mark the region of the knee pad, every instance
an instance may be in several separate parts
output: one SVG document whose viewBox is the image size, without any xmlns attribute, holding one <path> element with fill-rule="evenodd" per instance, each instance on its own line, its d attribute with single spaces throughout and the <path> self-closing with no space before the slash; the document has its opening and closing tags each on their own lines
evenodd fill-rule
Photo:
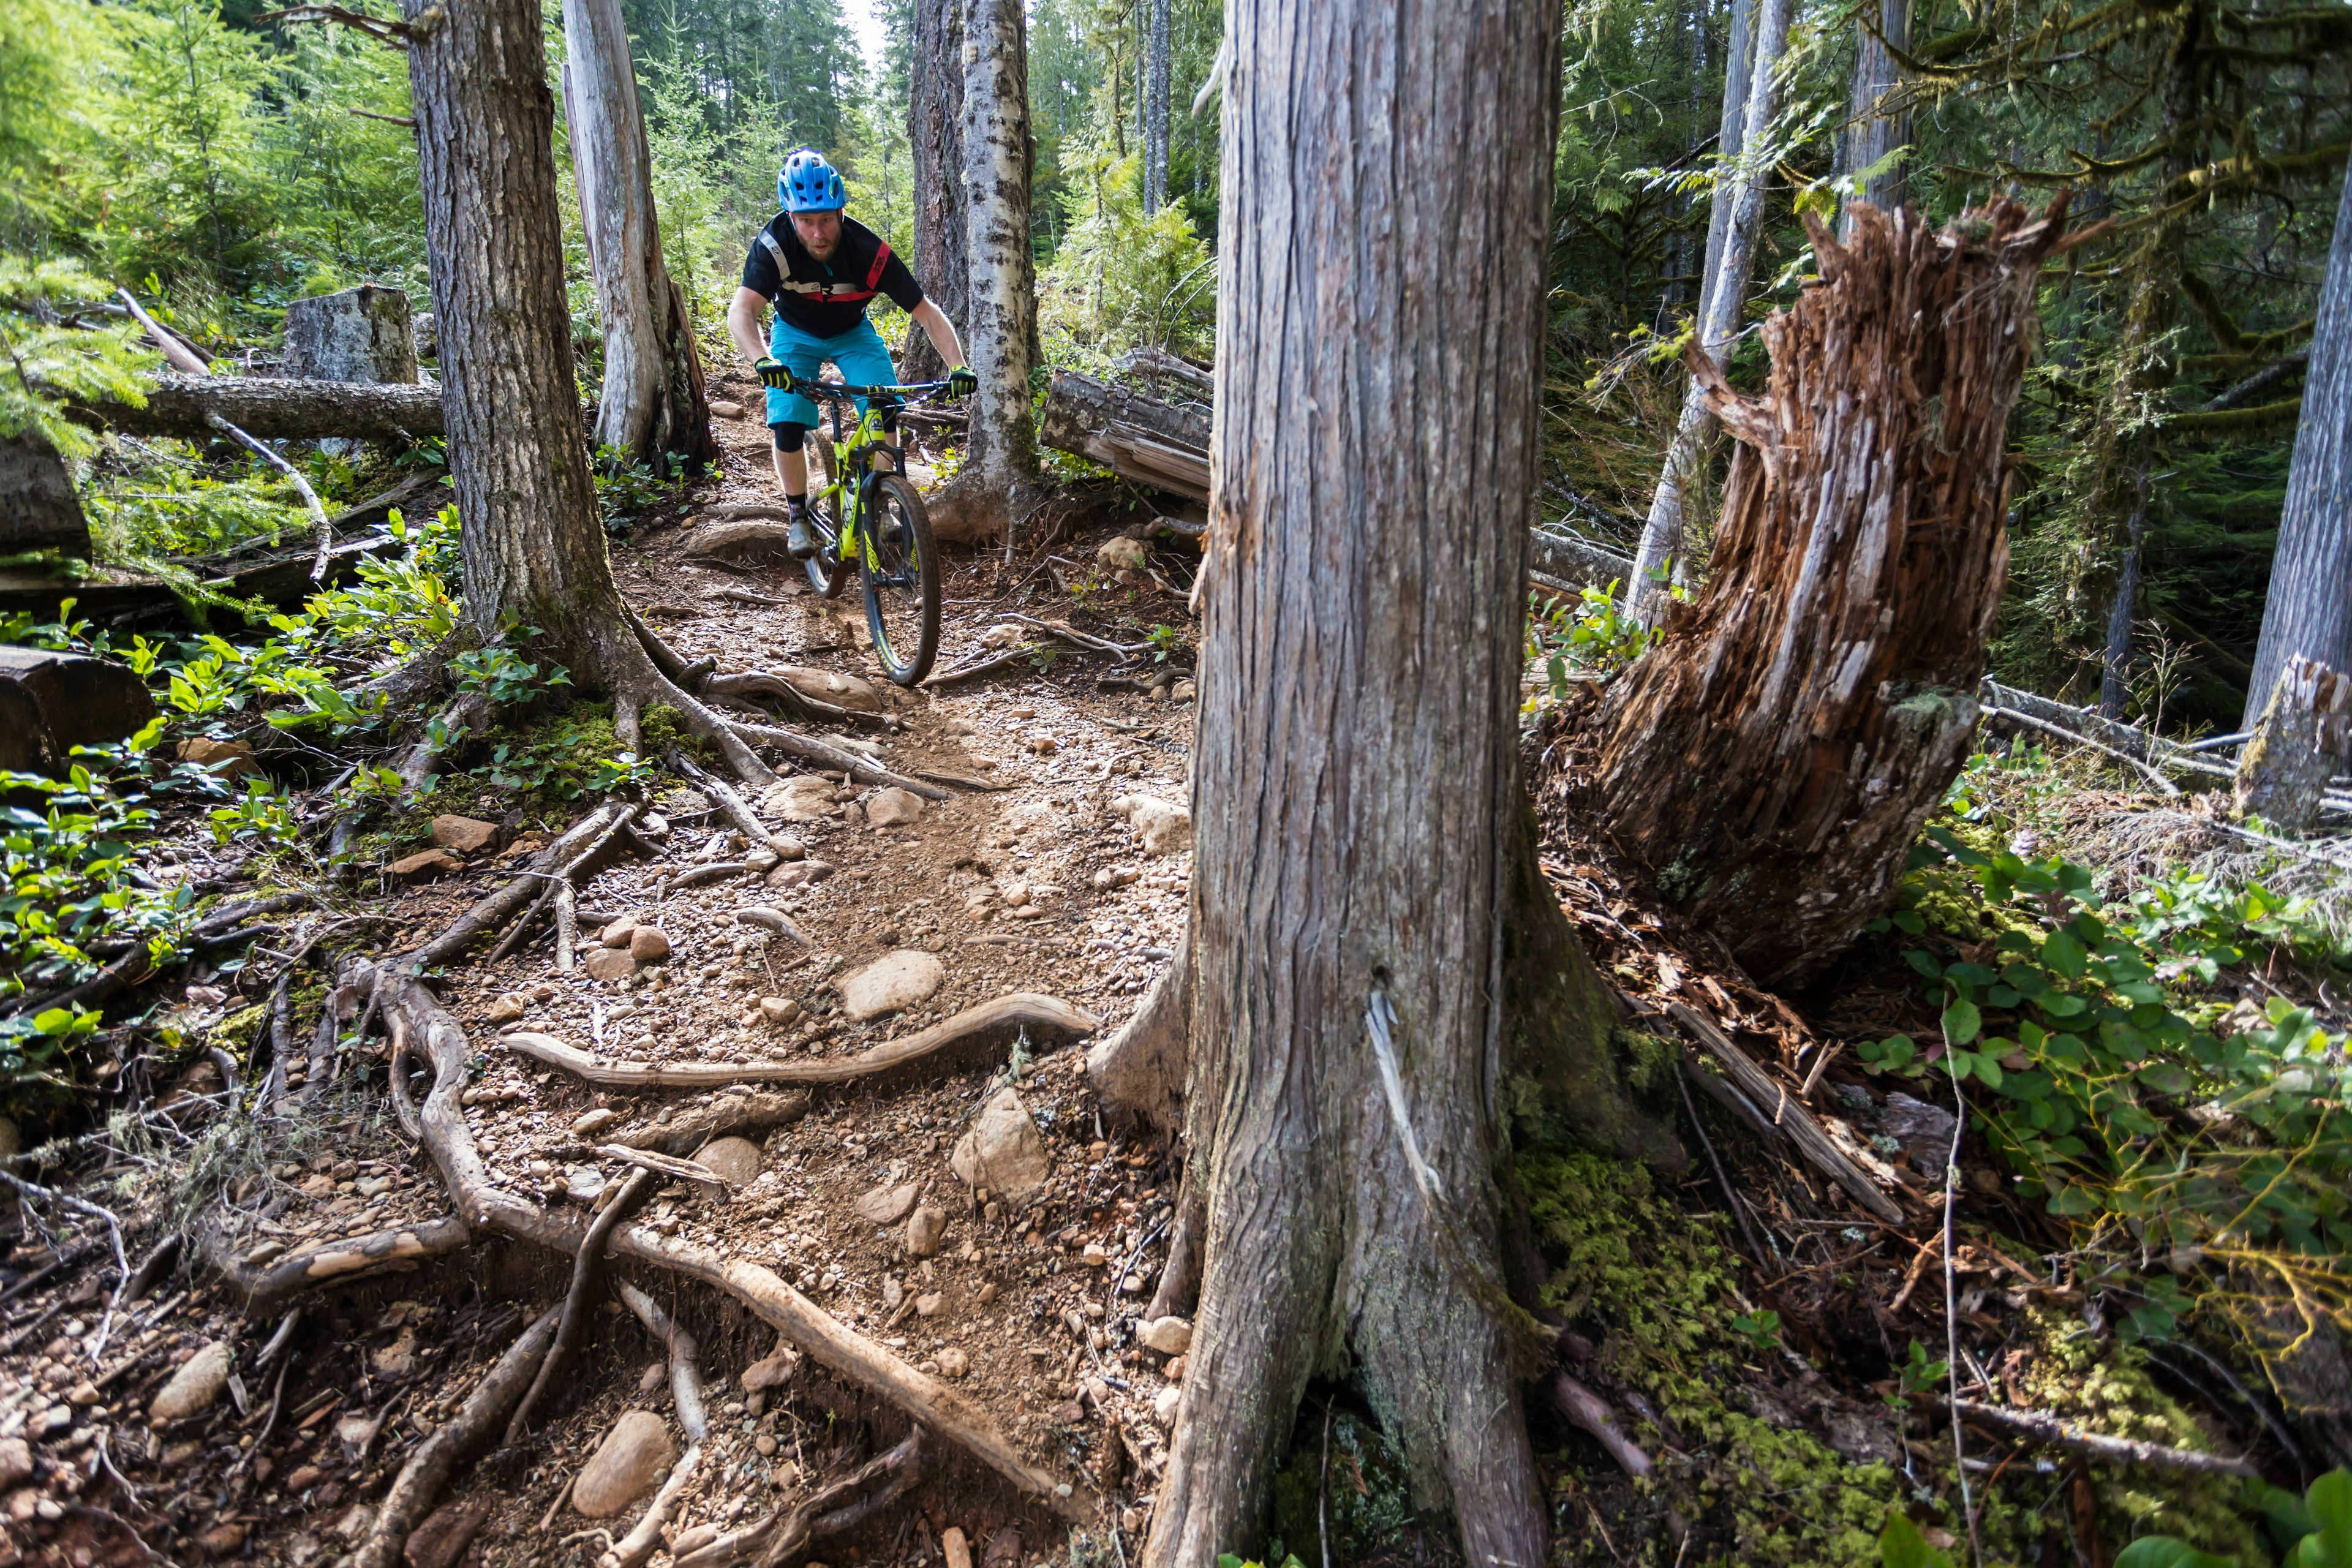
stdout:
<svg viewBox="0 0 2352 1568">
<path fill-rule="evenodd" d="M 780 451 L 797 452 L 802 450 L 811 427 L 805 424 L 786 421 L 771 426 L 774 447 Z"/>
</svg>

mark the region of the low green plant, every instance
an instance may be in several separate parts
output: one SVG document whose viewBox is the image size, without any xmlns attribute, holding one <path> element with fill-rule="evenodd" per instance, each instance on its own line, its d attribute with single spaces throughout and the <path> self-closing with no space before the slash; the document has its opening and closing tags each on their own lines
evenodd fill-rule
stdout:
<svg viewBox="0 0 2352 1568">
<path fill-rule="evenodd" d="M 662 454 L 648 461 L 631 462 L 624 452 L 610 447 L 598 447 L 593 477 L 603 522 L 609 535 L 625 538 L 643 513 L 676 502 L 683 489 L 683 462 L 672 454 Z"/>
<path fill-rule="evenodd" d="M 1613 579 L 1606 587 L 1586 585 L 1573 603 L 1538 593 L 1530 594 L 1526 657 L 1543 661 L 1550 696 L 1556 702 L 1566 697 L 1572 669 L 1613 673 L 1647 651 L 1656 634 L 1631 617 L 1618 597 L 1619 583 Z"/>
<path fill-rule="evenodd" d="M 2303 1497 L 2256 1482 L 2250 1489 L 2252 1500 L 2266 1519 L 2274 1543 L 2280 1548 L 2282 1568 L 2352 1568 L 2352 1472 L 2339 1468 L 2316 1479 Z M 2115 1558 L 2115 1568 L 2234 1568 L 2231 1559 L 2203 1552 L 2171 1536 L 2152 1536 L 2135 1541 Z"/>
<path fill-rule="evenodd" d="M 2352 1327 L 2352 1139 L 2340 1109 L 2346 1085 L 2345 1037 L 2328 1033 L 2315 1012 L 2269 985 L 2260 1008 L 2242 1004 L 2228 1014 L 2204 992 L 2218 981 L 2259 969 L 2277 979 L 2299 964 L 2331 965 L 2335 950 L 2299 900 L 2273 897 L 2259 885 L 2227 890 L 2184 873 L 2103 899 L 2094 868 L 2056 856 L 2028 857 L 2003 844 L 1964 775 L 1911 858 L 1900 908 L 1871 929 L 1912 939 L 1901 950 L 1938 1023 L 1927 1039 L 1901 1033 L 1858 1047 L 1866 1071 L 1918 1079 L 1932 1070 L 1977 1088 L 1969 1101 L 1982 1129 L 2016 1173 L 2018 1191 L 2104 1237 L 2081 1265 L 2088 1279 L 2126 1304 L 2116 1330 L 2126 1340 L 2169 1338 L 2201 1303 L 2236 1318 L 2235 1292 L 2195 1293 L 2179 1272 L 2206 1261 L 2277 1282 L 2308 1324 L 2322 1313 Z M 2172 1273 L 2152 1271 L 2149 1258 L 2170 1259 Z"/>
</svg>

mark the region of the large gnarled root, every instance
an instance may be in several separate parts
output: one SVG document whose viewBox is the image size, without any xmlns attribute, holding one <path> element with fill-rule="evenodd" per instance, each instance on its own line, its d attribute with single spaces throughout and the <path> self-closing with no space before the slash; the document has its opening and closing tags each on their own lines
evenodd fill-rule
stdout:
<svg viewBox="0 0 2352 1568">
<path fill-rule="evenodd" d="M 673 1155 L 687 1155 L 719 1138 L 762 1131 L 772 1127 L 795 1123 L 806 1115 L 813 1098 L 806 1089 L 795 1089 L 778 1093 L 752 1092 L 719 1096 L 709 1104 L 680 1106 L 668 1121 L 615 1133 L 614 1142 L 625 1146 Z"/>
<path fill-rule="evenodd" d="M 815 763 L 828 770 L 841 771 L 865 783 L 901 788 L 926 800 L 943 801 L 951 798 L 950 792 L 917 778 L 887 769 L 863 753 L 782 727 L 733 721 L 730 727 L 745 739 L 772 746 L 803 762 Z"/>
<path fill-rule="evenodd" d="M 244 1299 L 244 1310 L 249 1316 L 267 1316 L 306 1289 L 335 1281 L 347 1281 L 461 1251 L 471 1242 L 470 1232 L 462 1220 L 454 1216 L 331 1242 L 259 1264 L 245 1263 L 215 1218 L 207 1217 L 197 1231 L 199 1257 Z"/>
<path fill-rule="evenodd" d="M 900 1408 L 919 1424 L 957 1444 L 1024 1492 L 1073 1521 L 1091 1519 L 1096 1503 L 1082 1476 L 1064 1484 L 1029 1464 L 970 1401 L 832 1317 L 766 1268 L 638 1226 L 622 1226 L 614 1234 L 611 1250 L 707 1283 L 731 1295 L 833 1373 Z M 492 1178 L 470 1136 L 460 1102 L 472 1048 L 465 1030 L 414 975 L 379 970 L 382 1003 L 435 1070 L 435 1085 L 421 1111 L 422 1141 L 467 1223 L 572 1255 L 584 1244 L 583 1231 L 502 1187 Z"/>
<path fill-rule="evenodd" d="M 594 810 L 534 857 L 528 872 L 478 901 L 439 936 L 404 957 L 403 963 L 415 972 L 443 963 L 457 956 L 475 938 L 497 931 L 546 889 L 549 878 L 572 875 L 586 864 L 591 854 L 609 843 L 640 808 L 614 801 Z"/>
<path fill-rule="evenodd" d="M 1174 1134 L 1182 1125 L 1195 975 L 1189 928 L 1170 961 L 1145 993 L 1134 1015 L 1118 1031 L 1087 1051 L 1087 1072 L 1100 1099 L 1139 1116 L 1164 1133 Z"/>
<path fill-rule="evenodd" d="M 373 1528 L 351 1560 L 352 1568 L 394 1568 L 411 1532 L 426 1517 L 444 1485 L 459 1464 L 476 1456 L 493 1436 L 530 1379 L 554 1333 L 558 1314 L 552 1308 L 531 1324 L 476 1386 L 456 1415 L 425 1440 L 404 1465 L 379 1510 Z"/>
<path fill-rule="evenodd" d="M 654 1186 L 653 1173 L 640 1169 L 630 1172 L 611 1201 L 593 1219 L 574 1258 L 574 1268 L 553 1339 L 531 1383 L 509 1418 L 505 1442 L 518 1442 L 526 1431 L 538 1401 L 562 1371 L 577 1346 L 601 1295 L 605 1251 L 612 1231 L 639 1205 Z"/>
<path fill-rule="evenodd" d="M 1099 1026 L 1099 1020 L 1060 999 L 1038 994 L 1016 993 L 987 1000 L 917 1033 L 882 1043 L 851 1057 L 745 1064 L 693 1061 L 665 1064 L 614 1059 L 576 1047 L 552 1036 L 522 1030 L 501 1037 L 507 1047 L 600 1087 L 639 1089 L 674 1088 L 709 1089 L 737 1083 L 835 1084 L 855 1081 L 904 1068 L 962 1044 L 1018 1028 L 1084 1036 Z"/>
</svg>

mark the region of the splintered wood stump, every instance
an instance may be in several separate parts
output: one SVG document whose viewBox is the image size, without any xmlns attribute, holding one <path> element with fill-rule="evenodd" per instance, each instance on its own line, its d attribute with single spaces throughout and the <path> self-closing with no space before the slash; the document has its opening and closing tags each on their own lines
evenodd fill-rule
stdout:
<svg viewBox="0 0 2352 1568">
<path fill-rule="evenodd" d="M 1965 756 L 1979 713 L 1975 694 L 2004 578 L 2010 467 L 2003 433 L 2036 337 L 2032 287 L 2042 259 L 2064 247 L 2063 195 L 2038 221 L 2004 198 L 1934 233 L 1912 214 L 1859 205 L 1850 244 L 1807 218 L 1822 273 L 1791 310 L 1775 311 L 1762 329 L 1771 362 L 1766 396 L 1737 395 L 1703 353 L 1687 356 L 1713 410 L 1738 441 L 1708 581 L 1698 599 L 1670 613 L 1662 642 L 1613 685 L 1599 721 L 1601 743 L 1591 789 L 1597 819 L 1668 900 L 1714 929 L 1751 972 L 1770 983 L 1803 976 L 1836 952 L 1891 902 L 1911 843 Z"/>
<path fill-rule="evenodd" d="M 2234 803 L 2238 816 L 2257 815 L 2275 827 L 2290 832 L 2305 832 L 2317 823 L 2329 774 L 2352 752 L 2352 679 L 2303 655 L 2291 656 L 2274 684 L 2264 714 L 2242 752 L 2235 782 Z"/>
</svg>

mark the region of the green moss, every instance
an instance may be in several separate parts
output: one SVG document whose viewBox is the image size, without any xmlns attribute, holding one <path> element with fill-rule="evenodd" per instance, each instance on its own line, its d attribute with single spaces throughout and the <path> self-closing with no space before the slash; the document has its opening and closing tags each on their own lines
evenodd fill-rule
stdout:
<svg viewBox="0 0 2352 1568">
<path fill-rule="evenodd" d="M 1648 1486 L 1661 1526 L 1665 1509 L 1683 1514 L 1693 1532 L 1686 1563 L 1877 1565 L 1877 1535 L 1897 1494 L 1895 1474 L 1885 1465 L 1852 1463 L 1809 1432 L 1776 1426 L 1726 1403 L 1749 1382 L 1743 1371 L 1757 1352 L 1729 1323 L 1742 1310 L 1735 1295 L 1735 1260 L 1708 1219 L 1688 1214 L 1656 1191 L 1651 1174 L 1640 1166 L 1571 1151 L 1541 1150 L 1522 1157 L 1518 1173 L 1540 1242 L 1559 1266 L 1542 1292 L 1544 1302 L 1593 1339 L 1601 1380 L 1639 1392 L 1678 1436 L 1674 1450 L 1637 1422 L 1633 1435 L 1660 1460 Z M 1614 1557 L 1595 1541 L 1574 1562 L 1610 1562 Z M 1670 1562 L 1683 1543 L 1660 1532 L 1643 1549 L 1662 1543 Z"/>
<path fill-rule="evenodd" d="M 1328 1434 L 1303 1413 L 1291 1457 L 1276 1477 L 1265 1561 L 1277 1562 L 1286 1551 L 1312 1561 L 1326 1543 L 1333 1563 L 1363 1563 L 1409 1532 L 1419 1531 L 1443 1542 L 1453 1533 L 1448 1525 L 1414 1509 L 1412 1479 L 1403 1459 L 1373 1424 L 1344 1410 L 1330 1416 Z"/>
<path fill-rule="evenodd" d="M 2097 1336 L 2084 1322 L 2044 1310 L 2029 1314 L 2038 1352 L 2023 1373 L 2023 1403 L 2096 1432 L 2196 1451 L 2211 1451 L 2211 1442 L 2191 1414 L 2150 1381 L 2140 1348 Z M 2236 1563 L 2262 1563 L 2267 1559 L 2254 1524 L 2242 1514 L 2244 1484 L 2231 1477 L 2093 1466 L 2089 1470 L 2109 1539 L 2119 1543 L 2146 1534 L 2168 1534 Z"/>
<path fill-rule="evenodd" d="M 673 748 L 681 749 L 691 754 L 701 754 L 705 741 L 685 729 L 679 710 L 667 705 L 653 705 L 643 710 L 640 719 L 641 756 L 656 759 L 662 758 Z"/>
</svg>

